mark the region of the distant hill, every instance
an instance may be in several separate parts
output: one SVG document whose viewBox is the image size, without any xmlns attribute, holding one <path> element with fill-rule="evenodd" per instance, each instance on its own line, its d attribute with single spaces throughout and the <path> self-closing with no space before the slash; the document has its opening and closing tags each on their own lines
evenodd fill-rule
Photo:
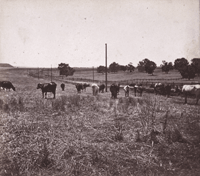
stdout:
<svg viewBox="0 0 200 176">
<path fill-rule="evenodd" d="M 0 63 L 0 67 L 14 67 L 12 65 L 5 63 Z"/>
</svg>

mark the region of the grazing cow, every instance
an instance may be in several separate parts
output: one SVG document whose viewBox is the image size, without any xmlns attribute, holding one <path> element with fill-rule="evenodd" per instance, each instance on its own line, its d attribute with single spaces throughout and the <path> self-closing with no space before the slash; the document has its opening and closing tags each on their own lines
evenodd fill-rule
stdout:
<svg viewBox="0 0 200 176">
<path fill-rule="evenodd" d="M 170 96 L 171 90 L 171 84 L 166 84 L 168 85 L 164 86 L 164 92 L 165 90 L 164 94 L 168 97 Z"/>
<path fill-rule="evenodd" d="M 120 84 L 118 82 L 117 89 L 117 93 L 119 96 L 120 88 Z"/>
<path fill-rule="evenodd" d="M 119 94 L 119 86 L 121 85 L 117 84 L 119 85 L 113 84 L 110 86 L 111 98 L 112 98 L 116 99 L 117 97 L 118 92 Z"/>
<path fill-rule="evenodd" d="M 165 93 L 165 87 L 163 83 L 155 83 L 154 87 L 154 91 L 157 96 L 157 94 L 164 95 Z"/>
<path fill-rule="evenodd" d="M 170 96 L 171 90 L 171 84 L 164 85 L 163 83 L 156 83 L 154 87 L 154 91 L 156 95 L 158 94 L 162 95 L 166 95 L 168 98 Z"/>
<path fill-rule="evenodd" d="M 99 86 L 97 84 L 93 83 L 91 86 L 92 88 L 93 96 L 96 96 L 98 94 L 99 90 Z"/>
<path fill-rule="evenodd" d="M 129 97 L 129 91 L 130 87 L 131 86 L 127 85 L 125 86 L 124 87 L 125 97 Z"/>
<path fill-rule="evenodd" d="M 102 92 L 100 93 L 104 93 L 105 85 L 106 84 L 103 84 L 99 85 L 99 93 Z"/>
<path fill-rule="evenodd" d="M 178 95 L 179 96 L 182 92 L 182 88 L 176 85 L 175 86 L 175 87 L 171 89 L 172 96 L 173 95 Z"/>
<path fill-rule="evenodd" d="M 188 94 L 194 94 L 196 98 L 196 104 L 197 106 L 200 96 L 200 85 L 184 85 L 182 89 L 182 91 L 185 97 L 185 105 L 187 102 L 187 98 Z"/>
<path fill-rule="evenodd" d="M 61 87 L 61 88 L 63 92 L 65 88 L 65 84 L 63 83 L 62 82 Z"/>
<path fill-rule="evenodd" d="M 10 81 L 1 81 L 0 83 L 0 87 L 6 90 L 9 89 L 10 92 L 10 89 L 14 89 L 12 90 L 15 91 L 15 88 Z"/>
<path fill-rule="evenodd" d="M 83 90 L 83 85 L 81 83 L 77 83 L 75 86 L 77 90 L 78 93 L 81 93 L 81 90 Z"/>
<path fill-rule="evenodd" d="M 144 90 L 143 86 L 141 85 L 143 84 L 139 84 L 134 86 L 134 92 L 136 97 L 136 95 L 137 91 L 140 95 L 141 97 Z"/>
<path fill-rule="evenodd" d="M 54 82 L 50 82 L 52 83 L 42 83 L 44 84 L 40 83 L 37 85 L 37 89 L 41 89 L 42 90 L 42 94 L 43 98 L 47 98 L 47 92 L 52 92 L 54 96 L 53 98 L 55 98 L 57 84 Z"/>
<path fill-rule="evenodd" d="M 134 90 L 135 97 L 137 92 L 140 94 L 141 97 L 144 90 L 143 86 L 141 85 L 143 84 L 138 84 L 138 85 L 134 83 L 130 83 L 132 84 L 129 84 L 129 88 L 133 88 Z"/>
<path fill-rule="evenodd" d="M 86 88 L 91 86 L 89 85 L 91 84 L 85 83 L 83 84 L 82 85 L 83 90 L 87 91 L 86 90 Z"/>
</svg>

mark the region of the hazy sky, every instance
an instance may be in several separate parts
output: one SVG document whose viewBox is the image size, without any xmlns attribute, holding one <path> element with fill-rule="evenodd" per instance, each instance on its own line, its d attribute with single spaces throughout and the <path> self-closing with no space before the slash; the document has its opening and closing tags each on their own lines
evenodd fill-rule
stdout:
<svg viewBox="0 0 200 176">
<path fill-rule="evenodd" d="M 105 43 L 107 43 L 108 49 L 108 65 L 114 61 L 125 66 L 131 61 L 136 67 L 138 62 L 146 58 L 152 60 L 160 65 L 163 60 L 174 62 L 176 58 L 184 57 L 189 60 L 195 57 L 200 57 L 200 45 L 199 0 L 0 0 L 0 63 L 9 63 L 15 66 L 45 67 L 56 66 L 62 62 L 67 63 L 71 66 L 86 67 L 97 66 L 105 64 Z"/>
</svg>

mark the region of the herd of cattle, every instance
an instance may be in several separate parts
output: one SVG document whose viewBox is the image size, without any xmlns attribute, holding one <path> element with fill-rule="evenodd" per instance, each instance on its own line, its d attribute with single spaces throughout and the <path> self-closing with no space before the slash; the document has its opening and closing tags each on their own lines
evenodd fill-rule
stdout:
<svg viewBox="0 0 200 176">
<path fill-rule="evenodd" d="M 144 91 L 148 93 L 149 92 L 154 92 L 157 96 L 157 94 L 164 95 L 168 97 L 173 94 L 178 95 L 179 95 L 183 94 L 185 98 L 185 103 L 187 103 L 187 99 L 188 95 L 195 95 L 196 99 L 196 103 L 197 105 L 200 97 L 200 84 L 191 85 L 187 85 L 181 86 L 183 87 L 177 86 L 173 87 L 169 84 L 158 83 L 152 84 L 148 88 L 143 86 L 142 84 L 137 84 L 131 83 L 133 84 L 125 85 L 123 88 L 125 95 L 125 97 L 129 97 L 130 90 L 133 90 L 135 97 L 138 92 L 140 97 Z M 92 91 L 94 96 L 95 96 L 99 93 L 104 93 L 106 87 L 105 84 L 102 84 L 98 85 L 94 83 L 93 84 L 83 83 L 79 83 L 75 84 L 75 85 L 77 92 L 78 93 L 85 92 L 87 87 L 92 87 Z M 41 89 L 43 98 L 47 98 L 47 92 L 49 92 L 53 93 L 55 99 L 57 83 L 53 82 L 49 82 L 51 83 L 40 83 L 37 85 L 37 89 Z M 116 98 L 120 91 L 120 84 L 116 84 L 114 83 L 110 86 L 111 98 L 117 99 Z M 10 81 L 0 81 L 0 89 L 8 90 L 13 89 L 11 90 L 15 91 L 15 87 L 13 85 Z M 62 90 L 63 92 L 65 89 L 65 84 L 63 83 L 60 85 Z"/>
</svg>

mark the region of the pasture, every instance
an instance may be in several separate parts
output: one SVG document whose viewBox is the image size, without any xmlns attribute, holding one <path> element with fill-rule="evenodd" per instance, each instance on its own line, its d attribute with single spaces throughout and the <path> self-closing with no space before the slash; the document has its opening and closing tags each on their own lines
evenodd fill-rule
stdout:
<svg viewBox="0 0 200 176">
<path fill-rule="evenodd" d="M 56 98 L 52 99 L 53 95 L 50 92 L 47 99 L 42 99 L 42 95 L 41 90 L 36 89 L 38 83 L 50 82 L 49 78 L 35 78 L 27 75 L 27 70 L 19 69 L 5 70 L 0 70 L 0 80 L 10 80 L 16 88 L 16 92 L 0 90 L 0 175 L 5 176 L 15 175 L 26 176 L 33 176 L 37 175 L 44 176 L 87 176 L 105 176 L 158 175 L 168 176 L 169 175 L 200 175 L 200 105 L 194 105 L 195 100 L 189 97 L 187 106 L 183 104 L 185 98 L 176 96 L 168 98 L 158 95 L 144 93 L 142 97 L 134 97 L 132 91 L 129 98 L 124 98 L 124 92 L 121 90 L 117 100 L 110 99 L 110 92 L 100 93 L 97 97 L 92 96 L 92 91 L 90 86 L 86 91 L 78 95 L 74 85 L 70 84 L 66 84 L 65 91 L 61 91 L 60 83 L 66 79 L 53 80 L 57 85 Z"/>
<path fill-rule="evenodd" d="M 123 85 L 131 83 L 142 83 L 146 86 L 156 82 L 170 83 L 173 84 L 173 83 L 181 85 L 185 84 L 198 83 L 200 82 L 200 77 L 194 77 L 196 78 L 190 80 L 186 79 L 182 79 L 181 75 L 180 74 L 177 70 L 172 70 L 167 74 L 161 71 L 161 68 L 156 68 L 153 75 L 150 75 L 144 72 L 138 72 L 136 68 L 134 72 L 126 72 L 120 71 L 116 73 L 108 73 L 107 76 L 108 84 L 110 84 L 114 82 L 118 82 L 122 84 Z M 53 68 L 52 71 L 52 77 L 55 78 L 59 79 L 63 81 L 74 81 L 89 82 L 93 82 L 93 78 L 95 83 L 105 82 L 105 74 L 103 73 L 98 73 L 97 74 L 96 69 L 88 68 L 83 69 L 79 68 L 75 68 L 75 72 L 73 76 L 67 76 L 69 77 L 59 75 L 59 71 L 57 68 Z M 51 69 L 49 68 L 43 68 L 37 69 L 31 68 L 33 69 L 21 69 L 23 70 L 25 74 L 29 74 L 34 77 L 36 78 L 40 77 L 41 78 L 50 79 L 51 75 Z M 13 71 L 15 70 L 14 68 Z"/>
</svg>

